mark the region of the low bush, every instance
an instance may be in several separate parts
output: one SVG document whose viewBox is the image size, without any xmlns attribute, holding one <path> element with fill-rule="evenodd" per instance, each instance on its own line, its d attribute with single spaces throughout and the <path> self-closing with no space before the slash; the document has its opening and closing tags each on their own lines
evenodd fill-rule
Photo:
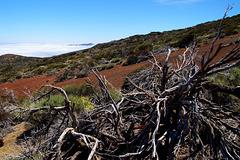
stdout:
<svg viewBox="0 0 240 160">
<path fill-rule="evenodd" d="M 111 61 L 111 63 L 117 63 L 122 61 L 122 58 L 113 58 Z"/>
<path fill-rule="evenodd" d="M 111 64 L 106 64 L 97 66 L 95 67 L 99 70 L 98 71 L 106 70 L 109 69 L 114 68 L 115 64 L 113 63 L 109 63 Z"/>
<path fill-rule="evenodd" d="M 81 71 L 76 73 L 76 78 L 83 78 L 88 76 L 89 72 L 90 71 L 86 71 L 82 70 Z"/>
<path fill-rule="evenodd" d="M 122 64 L 122 66 L 128 66 L 129 65 L 127 61 L 124 61 Z"/>
<path fill-rule="evenodd" d="M 61 82 L 71 79 L 75 76 L 75 72 L 71 70 L 67 69 L 63 72 L 63 73 L 56 76 L 57 78 L 56 82 L 57 80 L 57 82 Z"/>
<path fill-rule="evenodd" d="M 16 79 L 21 79 L 22 77 L 21 73 L 20 75 L 19 73 L 17 76 L 16 74 Z"/>
<path fill-rule="evenodd" d="M 81 96 L 69 95 L 68 97 L 70 101 L 74 104 L 75 110 L 78 114 L 79 113 L 83 111 L 89 111 L 93 109 L 94 108 L 92 103 L 90 99 L 91 98 Z M 58 94 L 56 95 L 51 95 L 50 98 L 45 98 L 40 101 L 32 106 L 33 108 L 37 108 L 41 107 L 46 106 L 56 107 L 63 106 L 65 105 L 64 96 Z M 45 112 L 44 110 L 42 113 Z"/>
<path fill-rule="evenodd" d="M 187 46 L 194 41 L 194 35 L 191 31 L 190 33 L 184 36 L 178 41 L 175 43 L 171 44 L 171 47 L 176 47 L 183 48 Z"/>
<path fill-rule="evenodd" d="M 129 57 L 127 59 L 126 63 L 123 64 L 123 66 L 128 65 L 136 64 L 138 59 L 136 54 L 133 54 L 129 55 Z"/>
<path fill-rule="evenodd" d="M 150 45 L 145 45 L 143 44 L 141 45 L 136 48 L 135 49 L 135 50 L 131 52 L 126 61 L 127 62 L 125 62 L 121 65 L 125 66 L 134 64 L 139 63 L 148 59 L 149 59 L 150 52 L 150 50 L 151 52 L 153 47 Z"/>
<path fill-rule="evenodd" d="M 88 65 L 90 67 L 94 67 L 98 62 L 98 60 L 91 59 L 86 61 L 82 64 L 84 65 Z"/>
<path fill-rule="evenodd" d="M 111 63 L 110 64 L 106 64 L 102 66 L 103 70 L 105 70 L 109 69 L 114 68 L 115 64 Z"/>
<path fill-rule="evenodd" d="M 79 85 L 71 84 L 63 87 L 63 88 L 68 95 L 81 96 L 89 96 L 93 94 L 93 91 L 91 87 L 87 84 L 85 83 L 83 83 Z"/>
<path fill-rule="evenodd" d="M 68 59 L 72 60 L 76 60 L 85 58 L 85 54 L 79 54 L 81 55 L 71 57 L 71 58 Z"/>
<path fill-rule="evenodd" d="M 214 75 L 214 76 L 209 77 L 209 80 L 216 83 L 235 87 L 240 86 L 240 66 L 232 68 L 229 70 L 222 72 L 219 73 Z M 222 93 L 212 92 L 213 95 L 216 100 L 214 101 L 217 103 L 221 103 L 223 106 L 223 104 L 233 106 L 230 108 L 232 108 L 239 113 L 240 113 L 240 100 L 236 96 L 224 93 Z"/>
<path fill-rule="evenodd" d="M 209 41 L 208 37 L 207 39 L 206 37 L 203 41 L 204 44 L 207 44 Z"/>
<path fill-rule="evenodd" d="M 232 23 L 229 23 L 225 25 L 224 24 L 223 29 L 224 27 L 223 32 L 226 36 L 236 34 L 239 32 L 239 29 L 237 25 Z"/>
<path fill-rule="evenodd" d="M 63 106 L 65 104 L 64 101 L 64 97 L 60 95 L 52 95 L 48 98 L 42 99 L 38 102 L 32 105 L 33 108 L 37 108 L 45 106 L 49 106 L 54 107 Z"/>
<path fill-rule="evenodd" d="M 115 90 L 109 90 L 110 94 L 114 100 L 116 102 L 120 100 L 121 100 L 122 96 Z"/>
<path fill-rule="evenodd" d="M 51 65 L 50 63 L 47 67 L 48 71 L 50 69 L 61 69 L 67 66 L 66 64 L 62 63 L 56 63 L 58 64 L 53 63 Z"/>
<path fill-rule="evenodd" d="M 219 73 L 214 75 L 214 76 L 209 77 L 210 80 L 216 83 L 222 84 L 235 87 L 238 86 L 240 86 L 240 66 L 238 67 L 231 68 L 230 70 L 229 70 L 222 72 Z"/>
<path fill-rule="evenodd" d="M 48 70 L 44 67 L 40 67 L 36 69 L 31 72 L 36 75 L 40 75 L 46 72 Z"/>
<path fill-rule="evenodd" d="M 79 113 L 83 111 L 89 111 L 94 109 L 93 104 L 90 99 L 89 97 L 81 97 L 71 96 L 70 94 L 69 98 L 72 102 L 72 104 L 73 102 L 75 106 L 75 110 L 78 114 Z"/>
<path fill-rule="evenodd" d="M 139 58 L 138 56 L 137 63 L 138 63 L 148 60 L 150 58 L 147 56 L 140 56 Z"/>
<path fill-rule="evenodd" d="M 240 42 L 240 38 L 238 38 L 232 42 L 234 43 L 235 44 L 236 44 Z"/>
</svg>

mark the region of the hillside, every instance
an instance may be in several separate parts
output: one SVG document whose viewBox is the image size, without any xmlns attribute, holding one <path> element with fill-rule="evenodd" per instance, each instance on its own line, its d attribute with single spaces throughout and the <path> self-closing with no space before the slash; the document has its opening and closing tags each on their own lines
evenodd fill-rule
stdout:
<svg viewBox="0 0 240 160">
<path fill-rule="evenodd" d="M 116 41 L 97 45 L 92 48 L 84 50 L 47 58 L 31 58 L 14 55 L 3 55 L 1 59 L 7 67 L 2 72 L 1 77 L 12 74 L 19 74 L 19 81 L 10 76 L 11 82 L 0 83 L 0 129 L 0 159 L 20 157 L 18 159 L 111 159 L 115 160 L 122 159 L 239 159 L 240 151 L 240 137 L 239 132 L 240 120 L 240 108 L 239 104 L 240 92 L 240 38 L 239 25 L 239 15 L 226 20 L 225 31 L 215 37 L 216 31 L 205 26 L 213 26 L 217 21 L 180 30 L 158 33 L 154 32 L 146 35 L 138 35 Z M 231 33 L 226 32 L 232 25 Z M 199 34 L 201 28 L 207 29 Z M 83 84 L 86 80 L 89 84 Z M 23 97 L 26 94 L 28 98 Z"/>
<path fill-rule="evenodd" d="M 30 70 L 31 70 L 31 66 L 38 64 L 43 61 L 43 59 L 34 57 L 27 57 L 16 55 L 10 54 L 6 54 L 8 55 L 4 55 L 0 56 L 0 81 L 1 83 L 9 81 L 7 82 L 10 82 L 15 81 L 22 78 L 24 73 L 27 73 L 29 69 Z"/>
<path fill-rule="evenodd" d="M 135 64 L 124 66 L 119 64 L 110 69 L 101 71 L 100 74 L 104 77 L 118 89 L 123 85 L 123 81 L 128 74 L 139 68 L 150 66 L 147 70 L 139 70 L 126 81 L 119 99 L 109 99 L 109 90 L 103 87 L 108 84 L 103 77 L 99 76 L 100 82 L 92 72 L 88 77 L 94 87 L 100 84 L 102 92 L 98 92 L 91 100 L 83 96 L 79 97 L 79 92 L 66 95 L 60 87 L 70 84 L 78 84 L 64 91 L 80 91 L 76 88 L 86 80 L 82 78 L 76 78 L 61 82 L 56 82 L 56 75 L 49 76 L 45 74 L 14 82 L 0 84 L 0 88 L 7 87 L 16 91 L 18 97 L 24 95 L 23 91 L 31 94 L 44 84 L 55 84 L 49 90 L 43 89 L 35 103 L 24 101 L 19 104 L 10 99 L 12 95 L 10 91 L 8 102 L 4 101 L 0 119 L 3 129 L 0 133 L 4 135 L 4 145 L 0 149 L 0 157 L 5 159 L 9 154 L 13 156 L 23 153 L 23 157 L 33 157 L 55 159 L 72 157 L 74 159 L 85 159 L 91 156 L 90 152 L 103 159 L 118 159 L 122 157 L 128 157 L 132 159 L 140 159 L 151 156 L 155 150 L 152 145 L 156 144 L 156 154 L 168 160 L 171 155 L 177 159 L 189 158 L 196 159 L 211 159 L 222 159 L 228 157 L 237 158 L 240 152 L 239 147 L 240 141 L 239 134 L 239 112 L 233 111 L 234 105 L 239 106 L 239 98 L 236 103 L 227 100 L 234 95 L 226 94 L 226 86 L 216 84 L 206 80 L 206 76 L 213 71 L 224 68 L 225 64 L 219 68 L 212 68 L 211 64 L 215 65 L 221 63 L 220 58 L 227 58 L 225 63 L 234 61 L 239 58 L 239 48 L 236 43 L 225 46 L 218 52 L 217 47 L 221 43 L 227 44 L 240 37 L 240 33 L 217 40 L 209 61 L 204 61 L 203 67 L 190 62 L 191 56 L 186 56 L 186 64 L 180 56 L 185 50 L 184 48 L 171 52 L 167 65 L 160 68 L 168 68 L 166 77 L 170 77 L 165 84 L 166 89 L 161 89 L 164 83 L 163 78 L 159 72 L 158 63 L 154 64 L 145 61 Z M 213 39 L 210 39 L 210 43 L 203 44 L 195 49 L 194 63 L 201 60 L 204 54 L 211 46 Z M 163 64 L 167 55 L 157 54 L 155 59 Z M 232 93 L 236 90 L 235 96 L 239 97 L 240 88 L 227 86 Z M 19 123 L 26 120 L 34 127 L 28 132 L 26 122 Z M 232 82 L 237 80 L 235 84 L 239 85 L 239 78 L 229 77 Z M 11 152 L 6 148 L 16 146 L 15 150 Z M 176 68 L 176 59 L 183 67 Z M 85 85 L 82 91 L 92 91 Z M 212 145 L 212 137 L 218 144 Z M 139 149 L 147 147 L 138 153 L 135 148 Z M 220 149 L 226 141 L 225 150 Z M 205 60 L 207 60 L 210 54 L 206 54 Z M 20 108 L 11 109 L 15 107 L 11 102 Z M 232 75 L 225 72 L 223 76 Z M 114 103 L 120 108 L 115 109 Z M 11 120 L 9 115 L 16 118 Z M 11 128 L 15 123 L 20 124 Z M 174 136 L 175 140 L 168 141 Z M 225 88 L 219 92 L 220 87 Z M 89 107 L 94 108 L 96 108 L 89 111 Z M 24 150 L 20 148 L 29 148 Z"/>
<path fill-rule="evenodd" d="M 0 59 L 5 58 L 13 58 L 17 56 L 18 55 L 10 54 L 4 54 L 6 55 L 2 55 L 1 54 Z"/>
<path fill-rule="evenodd" d="M 141 62 L 149 58 L 149 53 L 152 52 L 156 54 L 164 53 L 168 47 L 172 47 L 172 50 L 176 50 L 179 48 L 183 48 L 190 43 L 197 39 L 197 46 L 201 46 L 202 44 L 207 43 L 216 35 L 220 20 L 201 24 L 191 27 L 183 29 L 161 32 L 153 32 L 146 35 L 137 35 L 107 43 L 99 44 L 89 49 L 73 52 L 47 58 L 40 58 L 17 56 L 0 56 L 0 83 L 17 81 L 22 78 L 29 78 L 46 73 L 48 76 L 57 75 L 57 81 L 59 82 L 68 80 L 74 78 L 86 77 L 90 72 L 91 68 L 96 67 L 100 70 L 109 69 L 122 62 L 122 60 L 127 58 L 126 62 L 121 65 L 125 66 Z M 232 17 L 226 18 L 223 24 L 223 32 L 222 30 L 221 38 L 239 33 L 240 29 L 240 14 Z"/>
<path fill-rule="evenodd" d="M 50 84 L 61 87 L 71 84 L 81 85 L 79 84 L 84 83 L 85 83 L 85 78 L 87 77 L 77 78 L 77 77 L 66 80 L 62 82 L 56 82 L 57 78 L 58 75 L 47 75 L 46 73 L 44 74 L 28 78 L 23 78 L 17 81 L 13 82 L 8 82 L 0 84 L 0 88 L 7 88 L 10 90 L 14 90 L 17 96 L 24 96 L 27 91 L 27 89 L 32 92 L 35 91 L 43 85 Z M 111 84 L 118 89 L 120 89 L 123 84 L 124 80 L 128 74 L 135 70 L 143 67 L 144 68 L 151 66 L 151 65 L 148 61 L 144 61 L 142 62 L 126 66 L 119 64 L 114 67 L 110 69 L 101 71 L 100 73 L 104 75 Z M 222 43 L 229 43 L 239 38 L 240 37 L 240 33 L 233 35 L 222 38 L 217 41 L 217 44 Z M 176 60 L 179 56 L 180 55 L 184 53 L 185 49 L 181 48 L 171 54 L 170 59 L 171 64 L 176 64 Z M 203 55 L 206 50 L 208 50 L 211 44 L 212 39 L 210 39 L 209 42 L 202 45 L 196 48 L 198 52 L 198 56 L 199 56 Z M 98 81 L 97 79 L 92 72 L 88 76 L 91 80 L 94 85 L 98 85 Z M 220 52 L 220 56 L 222 56 L 227 52 L 234 46 L 232 45 L 229 47 L 224 49 Z M 163 63 L 163 61 L 165 57 L 160 54 L 156 55 L 157 59 Z M 62 73 L 65 71 L 61 71 Z"/>
</svg>

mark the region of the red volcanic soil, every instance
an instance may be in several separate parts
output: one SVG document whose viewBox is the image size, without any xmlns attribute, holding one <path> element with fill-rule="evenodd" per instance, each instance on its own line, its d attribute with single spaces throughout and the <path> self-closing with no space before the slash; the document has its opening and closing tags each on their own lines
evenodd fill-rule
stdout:
<svg viewBox="0 0 240 160">
<path fill-rule="evenodd" d="M 23 92 L 34 91 L 35 91 L 41 87 L 42 85 L 51 84 L 53 83 L 56 77 L 54 76 L 47 77 L 46 75 L 39 75 L 41 76 L 30 77 L 32 78 L 21 79 L 15 82 L 8 82 L 1 84 L 0 85 L 0 89 L 7 88 L 9 89 L 7 90 L 14 90 L 16 95 L 19 97 L 25 96 L 25 93 Z"/>
<path fill-rule="evenodd" d="M 120 89 L 123 84 L 124 80 L 129 73 L 139 68 L 145 67 L 143 68 L 145 68 L 150 65 L 149 62 L 146 61 L 141 63 L 128 66 L 126 66 L 118 65 L 111 69 L 102 71 L 100 72 L 102 76 L 105 76 L 108 82 L 109 81 L 115 88 Z M 83 83 L 85 82 L 85 78 L 80 78 L 78 79 L 73 79 L 63 82 L 57 83 L 56 86 L 64 86 L 70 84 L 78 84 Z M 99 82 L 98 81 L 94 74 L 92 72 L 88 77 L 93 85 L 95 85 Z"/>
<path fill-rule="evenodd" d="M 0 58 L 11 58 L 16 56 L 18 55 L 12 54 L 4 54 L 6 55 L 1 55 Z"/>
<path fill-rule="evenodd" d="M 27 88 L 31 92 L 36 90 L 39 88 L 43 85 L 50 84 L 60 87 L 65 86 L 71 84 L 80 84 L 85 82 L 85 78 L 72 79 L 64 82 L 55 83 L 54 80 L 57 78 L 54 76 L 47 77 L 46 75 L 42 75 L 38 76 L 26 79 L 21 79 L 17 81 L 12 83 L 8 82 L 6 83 L 0 84 L 0 89 L 4 88 L 8 88 L 9 90 L 13 90 L 16 92 L 17 96 L 25 96 L 24 92 L 27 92 Z M 118 65 L 111 69 L 102 71 L 100 72 L 112 85 L 118 89 L 120 89 L 123 84 L 123 82 L 127 75 L 134 70 L 138 68 L 144 67 L 144 68 L 148 67 L 152 65 L 150 62 L 146 61 L 140 63 L 128 66 L 126 66 Z M 176 60 L 178 59 L 178 62 L 181 63 L 181 60 L 179 60 L 179 55 L 183 54 L 185 50 L 184 48 L 170 54 L 169 64 L 173 67 L 176 66 L 177 62 Z M 211 43 L 210 41 L 208 44 L 203 44 L 200 48 L 196 48 L 197 54 L 195 61 L 200 60 L 201 55 L 205 54 L 204 53 L 210 49 Z M 219 43 L 222 43 L 227 44 L 234 40 L 235 40 L 240 37 L 240 33 L 235 35 L 230 36 L 217 40 L 215 47 L 216 48 Z M 229 45 L 231 46 L 225 48 L 219 52 L 218 56 L 215 58 L 214 62 L 215 62 L 228 53 L 235 45 Z M 88 76 L 92 83 L 92 84 L 97 85 L 98 82 L 96 77 L 95 77 L 93 73 L 92 73 Z M 155 58 L 163 64 L 165 59 L 165 55 L 159 55 Z"/>
</svg>

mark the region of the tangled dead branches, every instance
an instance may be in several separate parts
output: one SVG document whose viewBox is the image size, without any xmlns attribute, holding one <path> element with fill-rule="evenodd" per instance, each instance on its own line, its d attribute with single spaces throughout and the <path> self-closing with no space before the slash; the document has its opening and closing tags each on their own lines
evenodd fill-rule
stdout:
<svg viewBox="0 0 240 160">
<path fill-rule="evenodd" d="M 200 58 L 200 65 L 196 65 L 196 52 L 194 46 L 188 47 L 182 56 L 182 61 L 177 63 L 177 68 L 169 69 L 168 63 L 171 52 L 171 50 L 166 54 L 166 58 L 163 65 L 157 61 L 153 53 L 152 68 L 139 72 L 138 76 L 132 77 L 128 77 L 128 91 L 123 93 L 121 101 L 115 102 L 108 90 L 108 81 L 94 69 L 93 71 L 99 81 L 101 89 L 106 101 L 98 103 L 94 110 L 82 113 L 77 117 L 74 112 L 74 107 L 63 90 L 53 86 L 49 86 L 52 90 L 38 98 L 48 95 L 53 90 L 58 89 L 65 97 L 66 106 L 52 108 L 46 107 L 33 110 L 30 112 L 35 112 L 42 109 L 63 110 L 71 117 L 73 123 L 71 127 L 64 130 L 51 148 L 49 153 L 45 159 L 135 159 L 186 159 L 190 158 L 205 159 L 240 159 L 240 139 L 239 130 L 240 122 L 239 115 L 225 106 L 215 104 L 205 95 L 203 91 L 209 88 L 209 83 L 206 83 L 207 76 L 240 65 L 239 43 L 231 46 L 232 50 L 215 63 L 212 63 L 222 49 L 231 45 L 219 44 L 217 47 L 215 44 L 220 34 L 221 28 L 218 33 L 209 50 Z M 230 90 L 219 87 L 220 91 L 229 93 L 239 95 L 239 88 Z M 96 100 L 102 100 L 98 96 Z"/>
</svg>

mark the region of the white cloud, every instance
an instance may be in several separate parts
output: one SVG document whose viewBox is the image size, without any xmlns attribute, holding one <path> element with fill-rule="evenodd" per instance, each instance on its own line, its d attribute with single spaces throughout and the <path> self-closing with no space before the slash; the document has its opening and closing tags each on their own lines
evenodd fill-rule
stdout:
<svg viewBox="0 0 240 160">
<path fill-rule="evenodd" d="M 180 4 L 187 4 L 201 1 L 203 0 L 155 0 L 158 2 L 165 5 L 169 5 Z"/>
<path fill-rule="evenodd" d="M 48 57 L 61 54 L 84 49 L 92 47 L 94 45 L 89 46 L 77 45 L 59 44 L 53 44 L 47 43 L 43 44 L 39 43 L 13 43 L 11 44 L 0 44 L 0 55 L 7 54 L 14 54 L 26 56 L 37 57 Z"/>
</svg>

